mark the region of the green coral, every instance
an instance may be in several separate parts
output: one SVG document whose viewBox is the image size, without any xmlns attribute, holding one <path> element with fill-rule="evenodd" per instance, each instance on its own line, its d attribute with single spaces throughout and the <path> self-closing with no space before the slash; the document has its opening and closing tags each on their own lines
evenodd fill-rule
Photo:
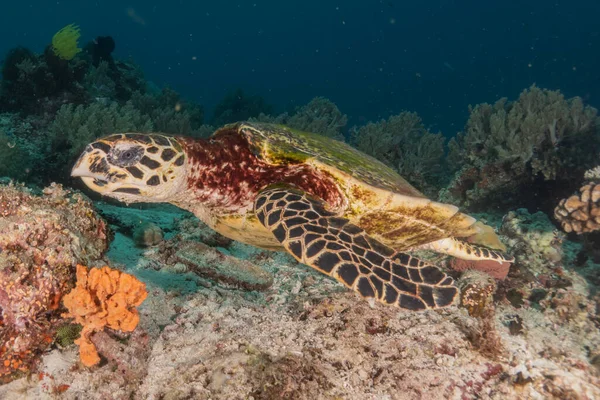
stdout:
<svg viewBox="0 0 600 400">
<path fill-rule="evenodd" d="M 59 344 L 60 346 L 65 347 L 72 345 L 76 339 L 80 338 L 80 333 L 82 329 L 82 326 L 78 324 L 65 324 L 57 328 L 55 338 L 55 343 Z"/>
<path fill-rule="evenodd" d="M 60 172 L 65 168 L 71 165 L 87 145 L 95 139 L 112 133 L 127 132 L 147 132 L 153 130 L 152 122 L 149 117 L 144 115 L 129 102 L 122 106 L 116 103 L 108 105 L 98 102 L 87 106 L 70 104 L 62 106 L 49 128 L 50 139 L 53 157 L 49 161 L 52 165 L 54 170 Z"/>
<path fill-rule="evenodd" d="M 397 170 L 403 177 L 423 191 L 429 194 L 437 192 L 436 186 L 438 186 L 443 178 L 444 154 L 444 145 L 445 139 L 441 133 L 434 134 L 425 128 L 420 117 L 416 113 L 404 111 L 385 120 L 352 129 L 352 139 L 355 146 L 363 152 L 370 155 Z"/>
<path fill-rule="evenodd" d="M 116 97 L 116 85 L 113 79 L 109 75 L 110 70 L 108 62 L 104 61 L 101 61 L 96 68 L 92 66 L 84 78 L 84 85 L 89 95 L 93 98 L 102 98 L 111 99 Z"/>
<path fill-rule="evenodd" d="M 176 92 L 168 87 L 156 94 L 143 94 L 139 92 L 134 93 L 131 99 L 132 106 L 151 120 L 155 131 L 165 133 L 200 137 L 205 134 L 202 123 L 204 118 L 204 112 L 202 107 L 194 103 L 184 101 Z"/>
<path fill-rule="evenodd" d="M 151 120 L 142 114 L 129 103 L 121 107 L 116 102 L 107 106 L 101 103 L 94 103 L 88 106 L 68 104 L 61 107 L 49 129 L 50 134 L 56 148 L 60 148 L 71 157 L 77 156 L 84 148 L 88 144 L 97 138 L 113 133 L 133 131 L 153 131 L 153 126 Z"/>
</svg>

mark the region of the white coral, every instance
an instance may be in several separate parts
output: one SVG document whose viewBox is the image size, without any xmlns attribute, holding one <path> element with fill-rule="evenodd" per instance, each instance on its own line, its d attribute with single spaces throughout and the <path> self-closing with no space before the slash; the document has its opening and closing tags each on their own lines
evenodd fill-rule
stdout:
<svg viewBox="0 0 600 400">
<path fill-rule="evenodd" d="M 585 180 L 600 180 L 600 166 L 598 166 L 585 172 L 584 177 Z"/>
</svg>

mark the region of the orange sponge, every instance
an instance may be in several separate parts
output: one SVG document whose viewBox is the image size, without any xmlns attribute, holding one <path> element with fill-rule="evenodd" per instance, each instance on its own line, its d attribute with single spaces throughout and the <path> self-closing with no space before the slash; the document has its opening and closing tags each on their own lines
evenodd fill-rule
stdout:
<svg viewBox="0 0 600 400">
<path fill-rule="evenodd" d="M 127 332 L 134 330 L 139 321 L 139 315 L 136 308 L 146 299 L 147 293 L 145 285 L 133 276 L 107 267 L 88 270 L 85 266 L 77 265 L 77 283 L 75 288 L 63 298 L 64 305 L 69 310 L 62 316 L 76 319 L 75 321 L 83 326 L 80 338 L 74 342 L 80 346 L 80 358 L 84 365 L 93 366 L 99 362 L 100 358 L 95 347 L 90 338 L 93 333 L 102 330 L 106 327 Z"/>
</svg>

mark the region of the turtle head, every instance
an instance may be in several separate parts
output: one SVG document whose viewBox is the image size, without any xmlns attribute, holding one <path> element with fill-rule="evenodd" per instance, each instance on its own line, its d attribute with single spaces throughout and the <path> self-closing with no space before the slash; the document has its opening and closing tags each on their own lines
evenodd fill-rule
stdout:
<svg viewBox="0 0 600 400">
<path fill-rule="evenodd" d="M 179 142 L 175 138 L 157 134 L 138 134 L 129 133 L 112 135 L 98 140 L 88 145 L 72 169 L 71 176 L 80 177 L 89 188 L 99 193 L 127 203 L 134 202 L 167 202 L 183 190 L 186 184 L 186 156 Z"/>
</svg>

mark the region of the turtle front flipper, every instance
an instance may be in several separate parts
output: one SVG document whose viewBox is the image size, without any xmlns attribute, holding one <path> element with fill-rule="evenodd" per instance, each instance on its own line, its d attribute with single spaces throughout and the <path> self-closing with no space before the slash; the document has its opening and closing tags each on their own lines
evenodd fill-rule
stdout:
<svg viewBox="0 0 600 400">
<path fill-rule="evenodd" d="M 453 285 L 453 279 L 433 266 L 404 253 L 399 253 L 368 236 L 364 230 L 326 210 L 322 201 L 294 188 L 288 187 L 274 187 L 263 190 L 255 199 L 255 213 L 261 223 L 273 233 L 276 238 L 297 260 L 318 270 L 336 279 L 366 298 L 374 298 L 385 304 L 416 311 L 451 305 L 459 290 Z"/>
</svg>

